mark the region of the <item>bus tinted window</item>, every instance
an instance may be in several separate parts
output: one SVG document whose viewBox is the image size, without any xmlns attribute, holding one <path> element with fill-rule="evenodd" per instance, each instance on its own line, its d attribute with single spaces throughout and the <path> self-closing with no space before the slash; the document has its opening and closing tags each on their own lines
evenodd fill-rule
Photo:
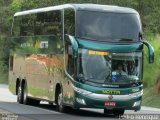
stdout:
<svg viewBox="0 0 160 120">
<path fill-rule="evenodd" d="M 130 42 L 131 41 L 137 41 L 139 40 L 139 36 L 141 32 L 141 24 L 139 18 L 140 17 L 136 14 L 130 13 L 113 13 L 89 11 L 78 11 L 77 14 L 77 34 L 76 32 L 77 37 L 83 38 L 100 41 L 106 41 L 113 42 L 126 41 Z"/>
<path fill-rule="evenodd" d="M 13 34 L 15 36 L 25 36 L 42 35 L 61 35 L 62 30 L 61 17 L 61 11 L 53 11 L 49 12 L 43 12 L 41 13 L 28 15 L 15 17 L 14 21 Z"/>
<path fill-rule="evenodd" d="M 36 16 L 34 15 L 27 15 L 25 16 L 20 16 L 20 21 L 21 19 L 20 26 L 20 36 L 30 36 L 34 35 L 34 23 Z"/>
<path fill-rule="evenodd" d="M 61 11 L 52 11 L 50 12 L 38 13 L 37 16 L 35 23 L 35 35 L 52 35 L 50 34 L 56 35 L 60 35 L 62 30 L 60 29 L 62 29 L 61 18 Z"/>
<path fill-rule="evenodd" d="M 64 30 L 65 34 L 73 35 L 74 37 L 75 33 L 75 11 L 72 9 L 66 9 L 64 12 Z"/>
<path fill-rule="evenodd" d="M 15 36 L 30 36 L 34 35 L 34 27 L 35 15 L 28 15 L 24 16 L 19 16 L 14 18 L 14 22 L 12 34 Z"/>
</svg>

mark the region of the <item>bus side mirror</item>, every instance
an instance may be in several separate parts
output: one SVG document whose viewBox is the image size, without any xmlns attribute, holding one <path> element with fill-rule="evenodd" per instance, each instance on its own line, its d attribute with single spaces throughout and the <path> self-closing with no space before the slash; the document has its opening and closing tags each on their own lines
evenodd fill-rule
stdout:
<svg viewBox="0 0 160 120">
<path fill-rule="evenodd" d="M 76 59 L 78 55 L 78 44 L 74 36 L 69 35 L 65 35 L 65 39 L 63 40 L 68 41 L 71 43 L 72 47 L 72 48 L 73 55 Z M 67 38 L 66 39 L 66 37 L 67 37 Z"/>
<path fill-rule="evenodd" d="M 146 45 L 148 49 L 148 60 L 150 64 L 153 63 L 154 63 L 154 48 L 150 45 L 152 44 L 150 44 L 146 41 L 142 41 L 144 45 Z"/>
</svg>

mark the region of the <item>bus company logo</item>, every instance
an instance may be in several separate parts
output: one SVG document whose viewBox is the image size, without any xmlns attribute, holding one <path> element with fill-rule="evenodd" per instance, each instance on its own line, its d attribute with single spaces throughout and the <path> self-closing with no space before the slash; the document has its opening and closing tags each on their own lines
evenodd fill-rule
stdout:
<svg viewBox="0 0 160 120">
<path fill-rule="evenodd" d="M 109 100 L 112 100 L 113 98 L 112 94 L 111 96 L 110 94 L 108 97 Z"/>
<path fill-rule="evenodd" d="M 110 94 L 108 95 L 113 94 L 120 94 L 120 91 L 114 90 L 102 90 L 102 93 L 105 94 Z"/>
</svg>

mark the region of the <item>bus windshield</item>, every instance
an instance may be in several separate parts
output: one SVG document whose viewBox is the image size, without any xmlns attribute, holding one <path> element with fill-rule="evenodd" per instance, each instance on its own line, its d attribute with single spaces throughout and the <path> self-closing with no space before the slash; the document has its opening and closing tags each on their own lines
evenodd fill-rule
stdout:
<svg viewBox="0 0 160 120">
<path fill-rule="evenodd" d="M 80 49 L 79 58 L 79 71 L 78 75 L 83 77 L 84 82 L 88 82 L 87 81 L 99 84 L 113 84 L 117 85 L 122 84 L 127 84 L 135 82 L 140 82 L 142 77 L 142 54 L 141 52 L 125 53 L 113 53 L 105 52 L 93 51 L 85 49 Z"/>
<path fill-rule="evenodd" d="M 82 10 L 77 12 L 77 22 L 76 37 L 83 38 L 91 40 L 101 41 L 108 42 L 135 42 L 139 40 L 139 38 L 141 31 L 141 23 L 139 17 L 139 15 L 134 13 L 115 13 L 107 12 L 89 11 L 82 11 Z"/>
</svg>

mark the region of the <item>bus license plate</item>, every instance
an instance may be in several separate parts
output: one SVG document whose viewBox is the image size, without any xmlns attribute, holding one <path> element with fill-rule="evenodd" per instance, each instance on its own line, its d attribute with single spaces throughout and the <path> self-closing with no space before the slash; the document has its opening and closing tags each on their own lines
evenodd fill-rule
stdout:
<svg viewBox="0 0 160 120">
<path fill-rule="evenodd" d="M 116 102 L 105 102 L 105 106 L 116 106 Z"/>
</svg>

